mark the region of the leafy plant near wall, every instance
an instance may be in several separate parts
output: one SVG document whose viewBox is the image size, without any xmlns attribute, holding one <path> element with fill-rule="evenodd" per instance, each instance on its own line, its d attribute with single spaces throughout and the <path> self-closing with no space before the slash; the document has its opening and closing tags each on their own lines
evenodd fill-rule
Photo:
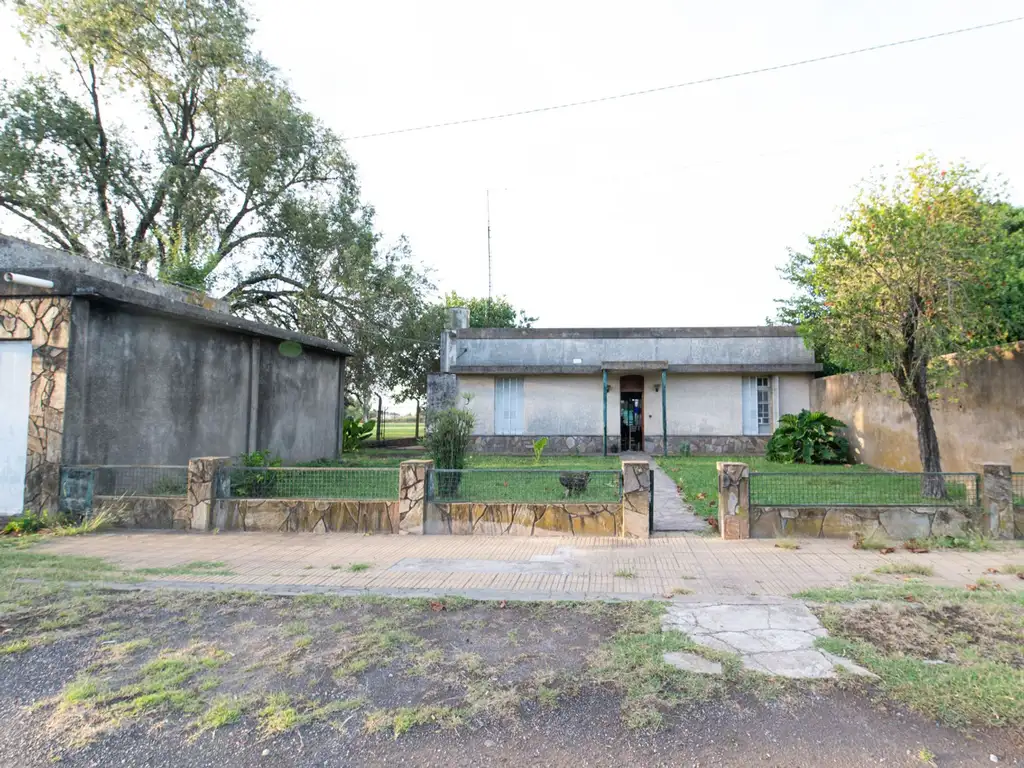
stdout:
<svg viewBox="0 0 1024 768">
<path fill-rule="evenodd" d="M 359 450 L 363 442 L 368 439 L 373 435 L 376 428 L 376 420 L 360 421 L 352 417 L 346 417 L 343 424 L 343 452 L 353 452 Z"/>
<path fill-rule="evenodd" d="M 534 456 L 534 463 L 539 465 L 545 448 L 549 441 L 548 437 L 541 437 L 533 442 L 532 445 Z"/>
<path fill-rule="evenodd" d="M 426 448 L 437 469 L 452 470 L 464 469 L 473 428 L 475 424 L 475 415 L 467 408 L 453 407 L 427 413 L 427 435 L 425 441 Z M 438 490 L 443 496 L 450 497 L 457 492 L 461 477 L 459 473 L 441 473 L 439 477 Z"/>
<path fill-rule="evenodd" d="M 798 414 L 787 414 L 780 417 L 779 424 L 766 447 L 766 458 L 770 461 L 782 463 L 827 464 L 842 463 L 847 461 L 849 453 L 848 440 L 836 430 L 846 428 L 844 423 L 822 412 L 813 412 L 805 409 Z"/>
<path fill-rule="evenodd" d="M 269 450 L 258 450 L 250 453 L 242 453 L 239 457 L 239 463 L 245 469 L 231 473 L 231 486 L 235 496 L 263 498 L 271 495 L 276 481 L 275 473 L 267 471 L 260 472 L 253 469 L 265 469 L 282 466 L 282 459 Z"/>
</svg>

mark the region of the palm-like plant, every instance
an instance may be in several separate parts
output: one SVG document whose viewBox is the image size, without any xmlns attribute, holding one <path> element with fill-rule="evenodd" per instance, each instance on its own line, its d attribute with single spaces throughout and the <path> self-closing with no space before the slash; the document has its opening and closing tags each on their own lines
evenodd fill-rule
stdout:
<svg viewBox="0 0 1024 768">
<path fill-rule="evenodd" d="M 837 431 L 847 426 L 842 422 L 819 411 L 809 411 L 805 409 L 798 414 L 787 414 L 780 417 L 779 424 L 768 443 L 766 449 L 766 458 L 770 461 L 782 463 L 827 464 L 847 462 L 849 454 L 849 445 L 846 437 Z"/>
</svg>

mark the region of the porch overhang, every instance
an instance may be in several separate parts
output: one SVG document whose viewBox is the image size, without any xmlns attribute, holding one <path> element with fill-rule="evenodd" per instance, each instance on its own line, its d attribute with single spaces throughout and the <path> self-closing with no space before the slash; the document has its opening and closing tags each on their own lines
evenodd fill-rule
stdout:
<svg viewBox="0 0 1024 768">
<path fill-rule="evenodd" d="M 609 361 L 596 365 L 453 365 L 448 371 L 455 374 L 505 376 L 540 375 L 599 375 L 603 373 L 614 374 L 665 371 L 676 374 L 733 374 L 762 375 L 793 373 L 816 373 L 824 369 L 821 363 L 800 363 L 796 364 L 778 363 L 710 364 L 670 364 L 665 361 Z"/>
</svg>

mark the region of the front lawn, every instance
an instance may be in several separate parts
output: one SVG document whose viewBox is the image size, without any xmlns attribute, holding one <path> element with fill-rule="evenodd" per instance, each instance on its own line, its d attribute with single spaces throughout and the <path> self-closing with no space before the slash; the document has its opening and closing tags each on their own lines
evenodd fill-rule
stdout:
<svg viewBox="0 0 1024 768">
<path fill-rule="evenodd" d="M 770 462 L 762 456 L 719 457 L 712 456 L 687 457 L 683 456 L 658 456 L 655 461 L 675 482 L 684 500 L 692 506 L 697 514 L 707 517 L 716 516 L 718 504 L 717 483 L 717 461 L 732 461 L 746 463 L 754 472 L 798 472 L 803 473 L 870 472 L 873 468 L 863 465 L 854 465 L 847 467 L 840 465 L 781 464 Z M 836 478 L 831 478 L 825 482 L 830 482 Z"/>
</svg>

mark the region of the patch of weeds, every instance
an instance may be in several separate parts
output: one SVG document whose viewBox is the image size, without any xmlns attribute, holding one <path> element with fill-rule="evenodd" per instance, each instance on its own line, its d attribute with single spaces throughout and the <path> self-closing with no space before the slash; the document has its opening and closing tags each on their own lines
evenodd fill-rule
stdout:
<svg viewBox="0 0 1024 768">
<path fill-rule="evenodd" d="M 918 540 L 921 547 L 927 549 L 951 549 L 975 552 L 993 550 L 995 546 L 990 538 L 979 533 L 969 533 L 961 536 L 946 535 L 929 537 L 925 539 Z"/>
<path fill-rule="evenodd" d="M 680 596 L 685 595 L 689 595 L 694 593 L 694 591 L 690 589 L 682 587 L 674 587 L 669 593 L 669 597 L 678 595 Z"/>
<path fill-rule="evenodd" d="M 60 702 L 64 706 L 76 704 L 88 701 L 99 696 L 102 690 L 100 684 L 95 678 L 89 677 L 80 677 L 68 685 L 64 690 L 61 696 Z"/>
<path fill-rule="evenodd" d="M 873 584 L 857 584 L 846 587 L 816 588 L 805 590 L 795 594 L 796 598 L 810 601 L 828 603 L 842 603 L 862 600 L 931 602 L 936 601 L 959 602 L 972 601 L 1003 602 L 1024 607 L 1024 593 L 1019 593 L 1001 590 L 968 590 L 957 588 L 926 585 L 918 582 L 909 582 L 901 585 Z"/>
<path fill-rule="evenodd" d="M 289 622 L 282 627 L 282 632 L 287 636 L 294 636 L 308 634 L 309 632 L 309 627 L 307 622 L 298 620 L 296 621 Z"/>
<path fill-rule="evenodd" d="M 1017 575 L 1019 576 L 1024 575 L 1024 565 L 1020 564 L 1005 564 L 998 569 L 1000 573 L 1010 575 Z"/>
<path fill-rule="evenodd" d="M 157 567 L 136 569 L 136 573 L 147 575 L 197 575 L 220 576 L 231 576 L 235 573 L 223 562 L 217 561 L 192 561 L 181 565 L 165 567 Z"/>
<path fill-rule="evenodd" d="M 877 584 L 878 580 L 871 576 L 866 574 L 856 574 L 852 576 L 852 581 L 855 583 L 862 583 Z"/>
<path fill-rule="evenodd" d="M 630 579 L 635 578 L 636 575 L 634 571 L 626 569 L 619 569 L 614 572 L 614 577 L 625 578 Z"/>
<path fill-rule="evenodd" d="M 372 567 L 371 564 L 367 563 L 357 562 L 359 563 L 352 563 L 348 568 L 349 571 L 355 573 L 362 572 L 368 570 Z"/>
<path fill-rule="evenodd" d="M 687 673 L 666 663 L 662 657 L 666 651 L 686 651 L 704 654 L 706 650 L 677 631 L 662 631 L 660 625 L 660 610 L 641 605 L 628 607 L 619 630 L 610 642 L 600 648 L 591 669 L 597 683 L 613 685 L 625 693 L 622 711 L 624 723 L 634 729 L 658 729 L 663 723 L 665 711 L 685 701 L 703 701 L 723 691 L 723 681 L 710 676 Z"/>
<path fill-rule="evenodd" d="M 512 645 L 519 645 L 519 633 L 517 628 L 512 628 L 514 629 L 509 630 L 506 635 L 508 643 Z"/>
<path fill-rule="evenodd" d="M 312 645 L 313 639 L 312 635 L 303 635 L 295 639 L 293 646 L 294 650 L 303 650 Z"/>
<path fill-rule="evenodd" d="M 268 696 L 264 706 L 258 713 L 259 727 L 262 736 L 271 736 L 291 730 L 299 724 L 299 713 L 292 705 L 290 696 L 282 691 Z"/>
<path fill-rule="evenodd" d="M 877 574 L 932 576 L 934 575 L 934 571 L 932 567 L 928 565 L 919 563 L 899 562 L 890 562 L 876 568 L 872 571 Z"/>
<path fill-rule="evenodd" d="M 192 712 L 199 704 L 189 683 L 201 671 L 217 667 L 226 660 L 226 654 L 210 646 L 197 644 L 176 652 L 166 653 L 143 666 L 139 672 L 140 678 L 138 682 L 123 687 L 114 694 L 114 710 L 134 715 L 153 710 L 167 708 Z"/>
<path fill-rule="evenodd" d="M 368 733 L 376 733 L 387 730 L 391 730 L 396 740 L 413 727 L 434 724 L 447 728 L 454 728 L 462 723 L 463 715 L 461 711 L 450 707 L 434 706 L 421 706 L 375 711 L 367 715 L 364 726 Z"/>
<path fill-rule="evenodd" d="M 114 644 L 101 646 L 104 656 L 103 663 L 119 663 L 123 662 L 131 655 L 152 645 L 152 640 L 149 638 L 138 638 Z"/>
<path fill-rule="evenodd" d="M 465 698 L 469 715 L 474 716 L 485 715 L 489 717 L 511 717 L 517 714 L 523 697 L 515 685 L 504 685 L 490 679 L 478 678 L 467 682 Z"/>
<path fill-rule="evenodd" d="M 541 707 L 548 708 L 553 708 L 557 707 L 560 695 L 560 691 L 556 688 L 549 687 L 542 684 L 538 686 L 536 693 L 538 702 Z"/>
<path fill-rule="evenodd" d="M 453 661 L 456 668 L 469 675 L 475 675 L 483 668 L 483 658 L 478 654 L 471 652 L 462 652 L 457 654 Z"/>
<path fill-rule="evenodd" d="M 120 517 L 119 510 L 107 506 L 102 508 L 94 514 L 84 518 L 78 523 L 65 522 L 58 524 L 52 528 L 51 533 L 58 537 L 82 535 L 96 533 L 109 529 L 117 522 Z"/>
<path fill-rule="evenodd" d="M 218 688 L 222 682 L 221 678 L 215 675 L 211 675 L 203 678 L 198 685 L 197 688 L 200 692 L 206 692 Z"/>
<path fill-rule="evenodd" d="M 444 655 L 440 649 L 432 649 L 422 652 L 416 652 L 410 655 L 412 663 L 407 671 L 408 675 L 421 676 L 426 674 L 443 661 Z"/>
<path fill-rule="evenodd" d="M 800 549 L 800 545 L 796 540 L 789 538 L 781 538 L 776 540 L 774 546 L 777 548 L 791 551 Z"/>
<path fill-rule="evenodd" d="M 930 766 L 934 766 L 936 765 L 935 761 L 936 755 L 924 746 L 917 751 L 917 758 L 920 762 Z"/>
<path fill-rule="evenodd" d="M 218 729 L 238 722 L 242 716 L 247 704 L 242 698 L 231 696 L 221 696 L 214 699 L 203 714 L 199 716 L 192 726 L 197 735 L 204 732 Z"/>
<path fill-rule="evenodd" d="M 924 660 L 911 657 L 886 655 L 869 643 L 835 637 L 817 639 L 818 646 L 833 654 L 854 660 L 879 676 L 882 689 L 890 696 L 924 715 L 955 727 L 982 726 L 998 727 L 1019 726 L 1024 722 L 1024 697 L 1019 696 L 1024 687 L 1024 670 L 1002 663 L 979 658 L 967 665 L 951 664 L 927 664 Z"/>
<path fill-rule="evenodd" d="M 376 619 L 370 623 L 366 631 L 345 638 L 349 641 L 348 647 L 340 656 L 341 663 L 334 671 L 335 678 L 342 678 L 357 674 L 369 668 L 383 665 L 393 660 L 401 648 L 412 645 L 420 646 L 424 643 L 421 638 L 405 630 L 394 619 Z"/>
<path fill-rule="evenodd" d="M 0 646 L 0 655 L 11 655 L 25 652 L 37 646 L 34 638 L 22 638 L 10 642 Z"/>
<path fill-rule="evenodd" d="M 859 533 L 854 533 L 854 539 L 853 548 L 856 549 L 872 551 L 879 551 L 885 553 L 895 551 L 894 543 L 883 536 L 876 535 L 877 530 L 866 537 Z"/>
</svg>

